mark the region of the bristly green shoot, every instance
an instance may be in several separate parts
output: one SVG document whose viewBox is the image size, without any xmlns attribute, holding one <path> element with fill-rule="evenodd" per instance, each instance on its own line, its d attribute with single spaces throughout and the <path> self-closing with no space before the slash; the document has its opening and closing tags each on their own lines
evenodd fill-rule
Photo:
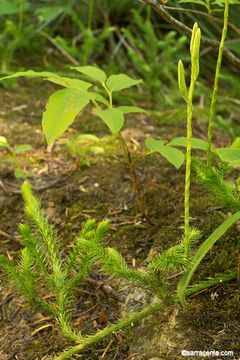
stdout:
<svg viewBox="0 0 240 360">
<path fill-rule="evenodd" d="M 28 182 L 24 182 L 21 188 L 25 204 L 25 213 L 30 221 L 30 225 L 22 224 L 19 227 L 24 247 L 21 253 L 18 264 L 4 256 L 0 256 L 0 266 L 12 282 L 33 308 L 54 316 L 59 326 L 63 336 L 79 345 L 77 349 L 82 348 L 99 340 L 117 330 L 129 325 L 154 312 L 162 307 L 161 302 L 172 298 L 167 287 L 167 271 L 184 268 L 186 264 L 183 247 L 169 249 L 153 259 L 149 266 L 144 269 L 133 269 L 128 266 L 118 251 L 113 248 L 105 248 L 103 242 L 109 229 L 109 221 L 104 220 L 97 224 L 96 220 L 92 219 L 87 221 L 80 232 L 76 237 L 75 243 L 71 251 L 63 259 L 61 248 L 54 229 L 49 223 L 42 209 L 39 201 L 34 195 Z M 83 336 L 81 332 L 76 332 L 71 326 L 71 311 L 73 306 L 75 289 L 85 281 L 90 269 L 93 265 L 97 265 L 106 273 L 145 288 L 154 293 L 160 300 L 160 304 L 154 304 L 129 318 L 119 320 L 116 324 L 110 325 L 105 329 L 90 336 Z M 45 300 L 42 296 L 43 288 L 52 295 L 50 300 Z"/>
<path fill-rule="evenodd" d="M 208 129 L 208 139 L 207 160 L 207 164 L 209 168 L 212 166 L 212 146 L 213 148 L 212 142 L 214 123 L 215 119 L 216 107 L 216 103 L 218 90 L 218 86 L 220 74 L 223 53 L 225 41 L 227 33 L 228 24 L 229 10 L 229 0 L 225 0 L 224 20 L 224 24 L 222 32 L 221 42 L 220 43 L 218 56 L 216 69 L 214 82 L 214 86 L 211 101 L 209 118 Z"/>
<path fill-rule="evenodd" d="M 177 299 L 168 284 L 168 274 L 183 269 L 188 270 L 179 283 L 178 288 L 179 300 L 184 303 L 186 294 L 193 292 L 200 287 L 195 286 L 188 290 L 187 286 L 196 268 L 208 249 L 226 230 L 234 222 L 240 218 L 240 212 L 229 218 L 209 236 L 199 249 L 193 262 L 186 258 L 184 241 L 177 245 L 170 248 L 155 256 L 147 266 L 137 269 L 129 267 L 121 255 L 116 249 L 104 246 L 104 240 L 109 229 L 109 221 L 105 220 L 98 223 L 93 218 L 87 221 L 78 235 L 70 252 L 63 258 L 61 248 L 53 228 L 49 223 L 42 210 L 38 199 L 33 194 L 30 186 L 26 181 L 22 186 L 22 192 L 25 203 L 25 212 L 30 221 L 30 225 L 23 224 L 19 226 L 24 246 L 17 264 L 3 255 L 0 256 L 0 266 L 18 290 L 27 300 L 32 307 L 43 312 L 54 316 L 63 336 L 77 344 L 57 357 L 55 359 L 67 359 L 78 352 L 118 330 L 131 325 L 145 317 L 150 315 L 166 306 L 171 306 Z M 74 294 L 76 287 L 82 285 L 89 273 L 91 267 L 97 265 L 102 272 L 134 284 L 152 293 L 155 299 L 151 305 L 129 317 L 118 320 L 115 324 L 111 324 L 91 335 L 87 336 L 73 328 L 71 322 L 71 312 L 74 301 Z M 200 235 L 198 230 L 192 229 L 189 235 L 190 241 L 196 241 Z M 44 289 L 52 295 L 50 300 L 45 300 L 42 293 Z M 204 286 L 209 286 L 208 282 L 204 282 Z M 216 283 L 211 279 L 211 284 Z"/>
<path fill-rule="evenodd" d="M 49 223 L 41 208 L 40 202 L 33 194 L 29 183 L 24 182 L 21 189 L 25 204 L 25 213 L 30 221 L 30 226 L 22 223 L 19 228 L 21 233 L 24 247 L 21 253 L 20 259 L 17 265 L 11 260 L 3 256 L 0 257 L 0 265 L 13 283 L 22 294 L 33 307 L 54 315 L 64 336 L 70 340 L 77 342 L 82 339 L 82 335 L 74 330 L 71 325 L 71 312 L 75 289 L 84 282 L 92 264 L 92 260 L 87 254 L 84 258 L 80 251 L 80 244 L 82 237 L 90 239 L 93 243 L 99 241 L 104 235 L 109 228 L 108 222 L 104 221 L 97 225 L 95 220 L 88 221 L 85 225 L 80 233 L 76 238 L 74 246 L 66 258 L 62 258 L 62 252 L 56 236 L 55 230 Z M 40 289 L 45 289 L 52 294 L 53 300 L 49 301 L 44 300 L 40 295 Z"/>
<path fill-rule="evenodd" d="M 184 208 L 184 232 L 185 254 L 186 258 L 189 258 L 190 252 L 190 237 L 189 208 L 190 188 L 191 166 L 191 161 L 192 157 L 191 153 L 192 147 L 192 119 L 193 97 L 195 84 L 199 73 L 199 55 L 201 35 L 201 31 L 196 22 L 193 27 L 191 40 L 190 44 L 191 64 L 191 76 L 190 85 L 188 91 L 187 89 L 184 72 L 184 67 L 182 62 L 180 59 L 178 66 L 178 78 L 179 86 L 181 94 L 187 103 L 187 135 L 186 158 L 185 187 Z"/>
<path fill-rule="evenodd" d="M 222 163 L 218 164 L 218 167 L 213 167 L 209 168 L 208 166 L 198 159 L 194 159 L 193 163 L 197 176 L 198 181 L 207 189 L 209 190 L 219 203 L 231 211 L 235 212 L 240 209 L 240 200 L 239 191 L 237 187 L 237 182 L 235 183 L 225 180 L 225 178 L 229 171 L 229 166 Z"/>
</svg>

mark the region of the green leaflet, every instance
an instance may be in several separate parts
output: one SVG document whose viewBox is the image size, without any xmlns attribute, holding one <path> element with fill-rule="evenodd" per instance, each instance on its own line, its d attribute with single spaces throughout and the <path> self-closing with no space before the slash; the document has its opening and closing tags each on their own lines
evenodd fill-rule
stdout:
<svg viewBox="0 0 240 360">
<path fill-rule="evenodd" d="M 94 92 L 90 92 L 90 90 L 88 93 L 91 100 L 99 102 L 107 106 L 109 106 L 109 104 L 108 100 L 101 95 Z"/>
<path fill-rule="evenodd" d="M 124 114 L 133 113 L 146 113 L 148 112 L 144 109 L 136 106 L 119 106 L 118 109 L 122 111 Z"/>
<path fill-rule="evenodd" d="M 77 136 L 76 141 L 79 143 L 84 142 L 82 143 L 87 142 L 98 142 L 99 140 L 100 139 L 96 136 L 92 134 L 81 134 Z"/>
<path fill-rule="evenodd" d="M 216 150 L 217 155 L 219 156 L 222 161 L 227 162 L 230 166 L 235 167 L 239 167 L 240 165 L 240 148 L 220 148 Z"/>
<path fill-rule="evenodd" d="M 152 152 L 158 152 L 174 166 L 178 169 L 181 167 L 185 159 L 185 157 L 183 153 L 179 150 L 173 147 L 167 146 L 164 145 L 164 141 L 160 140 L 157 140 L 153 138 L 150 137 L 146 139 L 145 144 L 148 149 Z"/>
<path fill-rule="evenodd" d="M 4 136 L 0 136 L 0 147 L 7 148 L 9 147 L 8 141 L 7 140 Z"/>
<path fill-rule="evenodd" d="M 186 302 L 185 298 L 188 285 L 195 271 L 202 260 L 214 244 L 236 221 L 240 219 L 240 210 L 226 219 L 221 225 L 216 228 L 213 232 L 202 244 L 198 249 L 197 252 L 191 261 L 191 266 L 184 275 L 183 275 L 178 284 L 177 289 L 178 296 L 182 305 L 186 306 Z"/>
<path fill-rule="evenodd" d="M 92 85 L 92 84 L 82 80 L 65 77 L 49 77 L 45 80 L 47 80 L 53 83 L 60 85 L 64 87 L 81 90 L 85 90 L 89 89 Z"/>
<path fill-rule="evenodd" d="M 71 67 L 71 69 L 73 69 L 81 73 L 86 75 L 92 79 L 98 81 L 102 83 L 103 81 L 103 83 L 105 82 L 107 77 L 104 71 L 96 67 L 92 66 L 80 66 L 76 67 Z"/>
<path fill-rule="evenodd" d="M 14 150 L 15 152 L 15 154 L 19 154 L 24 153 L 31 150 L 32 148 L 33 147 L 29 144 L 22 144 L 17 146 L 16 146 Z"/>
<path fill-rule="evenodd" d="M 49 100 L 46 106 L 46 110 L 43 114 L 42 123 L 43 132 L 46 138 L 48 145 L 52 143 L 63 134 L 66 129 L 71 125 L 79 111 L 83 109 L 87 105 L 89 101 L 89 96 L 87 92 L 79 91 L 81 90 L 67 88 L 67 89 L 58 90 L 50 96 Z"/>
<path fill-rule="evenodd" d="M 157 152 L 159 149 L 160 148 L 164 146 L 164 141 L 162 140 L 157 140 L 151 137 L 150 137 L 145 140 L 145 144 L 149 151 L 150 150 L 152 152 Z"/>
<path fill-rule="evenodd" d="M 64 87 L 72 88 L 82 90 L 86 90 L 92 86 L 92 84 L 82 80 L 65 77 L 62 77 L 54 73 L 53 73 L 46 71 L 38 72 L 31 70 L 26 70 L 28 71 L 15 72 L 17 73 L 0 78 L 0 80 L 2 80 L 21 77 L 42 77 L 51 82 L 60 85 Z"/>
<path fill-rule="evenodd" d="M 206 151 L 207 149 L 207 142 L 201 139 L 191 137 L 191 145 L 193 149 L 203 150 Z M 187 145 L 187 138 L 185 137 L 178 137 L 173 139 L 166 145 L 169 146 L 173 146 L 186 147 Z"/>
<path fill-rule="evenodd" d="M 122 90 L 133 86 L 138 84 L 142 82 L 142 80 L 137 80 L 133 79 L 128 76 L 124 74 L 119 74 L 117 75 L 111 75 L 107 80 L 106 84 L 110 92 L 113 92 Z"/>
<path fill-rule="evenodd" d="M 0 5 L 0 16 L 7 15 L 14 15 L 19 13 L 19 4 L 17 1 L 1 0 Z M 28 3 L 23 2 L 24 11 L 28 9 L 29 5 Z"/>
<path fill-rule="evenodd" d="M 121 129 L 124 123 L 124 116 L 122 111 L 116 108 L 112 108 L 104 110 L 99 109 L 95 109 L 95 111 L 96 115 L 100 117 L 108 127 L 112 133 L 113 134 L 117 134 Z"/>
<path fill-rule="evenodd" d="M 40 72 L 36 72 L 32 70 L 28 70 L 26 71 L 17 72 L 11 75 L 5 76 L 1 78 L 0 79 L 1 80 L 9 79 L 13 78 L 24 77 L 40 77 L 49 78 L 47 77 L 56 78 L 62 78 L 56 74 L 50 72 L 44 71 Z"/>
</svg>

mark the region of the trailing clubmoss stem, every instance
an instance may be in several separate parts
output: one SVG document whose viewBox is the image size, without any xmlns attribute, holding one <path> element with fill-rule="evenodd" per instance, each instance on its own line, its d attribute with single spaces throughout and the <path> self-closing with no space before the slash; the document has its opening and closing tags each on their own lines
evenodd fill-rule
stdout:
<svg viewBox="0 0 240 360">
<path fill-rule="evenodd" d="M 143 319 L 163 309 L 167 306 L 169 307 L 170 303 L 161 302 L 161 303 L 151 304 L 140 312 L 136 313 L 129 317 L 120 320 L 114 324 L 112 324 L 94 334 L 82 339 L 81 343 L 70 348 L 54 358 L 53 360 L 66 360 L 70 358 L 74 355 L 80 352 L 87 347 L 92 345 L 97 342 L 102 340 L 106 337 L 126 327 L 131 326 Z M 236 278 L 237 275 L 236 272 L 229 272 L 231 273 L 221 274 L 217 275 L 215 278 L 209 279 L 196 284 L 188 288 L 186 292 L 186 297 L 197 293 L 202 290 Z M 178 303 L 179 299 L 176 297 L 171 300 L 173 304 Z"/>
<path fill-rule="evenodd" d="M 222 61 L 224 46 L 227 33 L 228 24 L 229 12 L 229 0 L 225 0 L 224 21 L 221 40 L 219 47 L 219 51 L 218 56 L 216 69 L 214 82 L 214 86 L 211 101 L 209 118 L 208 131 L 208 138 L 207 159 L 207 163 L 208 167 L 211 167 L 212 163 L 212 140 L 214 123 L 216 108 L 216 103 L 218 88 L 219 79 Z"/>
<path fill-rule="evenodd" d="M 157 304 L 152 304 L 141 311 L 127 318 L 121 319 L 117 322 L 108 326 L 102 330 L 99 331 L 95 334 L 84 339 L 83 342 L 73 347 L 53 359 L 56 360 L 64 360 L 68 359 L 75 354 L 79 353 L 81 351 L 85 348 L 103 339 L 107 336 L 112 334 L 124 328 L 132 325 L 146 317 L 151 315 L 160 310 L 164 308 L 165 304 L 163 303 L 155 303 Z"/>
</svg>

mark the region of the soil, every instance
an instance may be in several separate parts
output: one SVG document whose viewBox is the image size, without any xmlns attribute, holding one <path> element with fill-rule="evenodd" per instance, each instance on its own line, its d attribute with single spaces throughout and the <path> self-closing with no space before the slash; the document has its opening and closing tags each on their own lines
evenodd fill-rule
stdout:
<svg viewBox="0 0 240 360">
<path fill-rule="evenodd" d="M 33 173 L 29 180 L 41 201 L 50 221 L 55 225 L 63 250 L 68 248 L 85 220 L 93 216 L 98 220 L 106 218 L 111 221 L 111 229 L 106 241 L 106 246 L 113 246 L 121 252 L 128 264 L 134 267 L 142 266 L 158 252 L 178 242 L 182 235 L 183 212 L 184 169 L 177 170 L 156 154 L 145 156 L 144 139 L 150 135 L 168 140 L 185 133 L 184 112 L 181 119 L 166 121 L 163 111 L 159 117 L 143 115 L 129 116 L 123 135 L 135 161 L 150 222 L 142 218 L 137 208 L 130 173 L 117 140 L 110 137 L 106 127 L 91 115 L 89 109 L 82 113 L 63 137 L 50 149 L 46 147 L 40 124 L 41 116 L 47 98 L 54 88 L 46 83 L 20 81 L 20 85 L 16 85 L 9 89 L 1 89 L 0 124 L 0 134 L 6 137 L 11 145 L 30 143 L 33 148 L 26 156 L 20 155 L 22 166 Z M 239 286 L 236 280 L 201 292 L 189 298 L 187 311 L 176 306 L 146 319 L 131 329 L 119 332 L 75 356 L 71 359 L 133 359 L 137 360 L 182 359 L 181 350 L 224 351 L 233 351 L 234 355 L 226 359 L 240 359 L 239 323 L 240 319 Z M 0 279 L 0 360 L 43 360 L 59 353 L 71 344 L 63 338 L 54 319 L 32 311 L 21 296 L 10 285 L 2 273 Z M 100 274 L 95 270 L 84 286 L 78 289 L 74 307 L 73 324 L 85 333 L 91 333 L 118 319 L 126 310 L 129 297 L 133 299 L 143 291 Z M 22 244 L 18 231 L 18 224 L 25 221 L 22 198 L 19 190 L 22 180 L 15 178 L 13 164 L 6 153 L 1 152 L 0 173 L 0 230 L 1 252 L 11 258 L 17 259 Z M 204 279 L 237 267 L 239 246 L 239 226 L 233 226 L 210 251 L 198 269 L 195 280 Z M 193 179 L 191 191 L 191 225 L 201 229 L 204 238 L 227 217 L 227 211 L 205 190 Z M 92 133 L 100 137 L 99 145 L 105 150 L 100 154 L 86 154 L 90 164 L 86 164 L 84 157 L 72 157 L 63 142 L 80 133 Z M 194 119 L 194 136 L 203 137 L 206 132 L 206 124 Z M 228 137 L 217 131 L 215 141 L 221 145 L 228 143 Z M 110 285 L 114 291 L 107 294 L 102 285 Z M 218 355 L 217 359 L 225 358 Z"/>
</svg>

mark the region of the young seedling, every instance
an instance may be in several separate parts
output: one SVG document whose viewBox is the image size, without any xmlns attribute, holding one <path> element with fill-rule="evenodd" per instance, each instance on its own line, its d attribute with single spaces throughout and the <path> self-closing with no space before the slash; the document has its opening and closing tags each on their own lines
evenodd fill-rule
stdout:
<svg viewBox="0 0 240 360">
<path fill-rule="evenodd" d="M 32 148 L 32 146 L 28 144 L 23 144 L 15 146 L 11 146 L 8 142 L 6 138 L 2 136 L 0 136 L 0 148 L 7 150 L 11 158 L 11 161 L 14 163 L 15 167 L 14 174 L 16 178 L 22 178 L 26 179 L 27 177 L 31 176 L 31 172 L 26 172 L 22 166 L 20 161 L 19 159 L 19 155 L 23 155 L 30 151 Z"/>
<path fill-rule="evenodd" d="M 76 117 L 78 113 L 90 103 L 93 104 L 93 113 L 103 121 L 113 135 L 119 139 L 122 145 L 125 156 L 131 171 L 138 206 L 142 215 L 147 219 L 147 215 L 141 192 L 140 185 L 137 175 L 134 162 L 130 154 L 127 144 L 122 136 L 121 131 L 125 121 L 125 116 L 130 113 L 146 112 L 143 109 L 135 106 L 114 106 L 113 101 L 113 94 L 117 93 L 123 90 L 139 84 L 142 80 L 135 80 L 124 74 L 112 75 L 108 77 L 103 70 L 92 66 L 80 66 L 71 68 L 91 79 L 91 83 L 79 79 L 64 77 L 48 72 L 36 72 L 31 70 L 23 72 L 18 72 L 12 75 L 1 78 L 0 80 L 22 77 L 41 77 L 64 88 L 53 93 L 49 99 L 42 117 L 42 126 L 48 145 L 52 144 L 57 138 L 59 138 L 72 123 Z M 95 83 L 103 89 L 107 97 L 102 96 L 101 91 L 91 91 L 89 90 Z"/>
</svg>

